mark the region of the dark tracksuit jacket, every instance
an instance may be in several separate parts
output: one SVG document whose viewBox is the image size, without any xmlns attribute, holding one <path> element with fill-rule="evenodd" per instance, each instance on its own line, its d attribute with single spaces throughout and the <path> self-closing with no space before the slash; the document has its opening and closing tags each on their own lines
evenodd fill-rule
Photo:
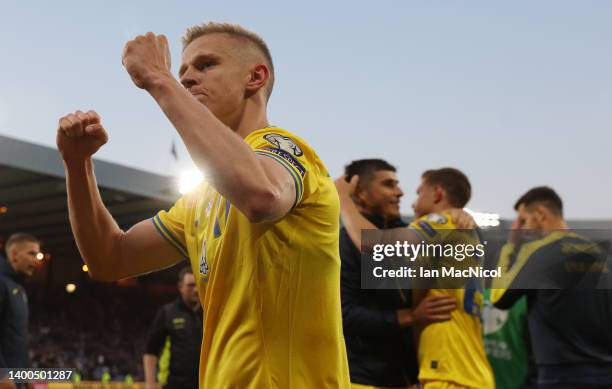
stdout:
<svg viewBox="0 0 612 389">
<path fill-rule="evenodd" d="M 361 288 L 361 253 L 350 239 L 345 229 L 340 230 L 341 288 L 343 327 L 348 357 L 351 383 L 387 387 L 408 386 L 417 382 L 418 367 L 411 328 L 401 328 L 398 324 L 395 311 L 402 308 L 411 308 L 412 296 L 410 290 L 370 290 Z M 364 215 L 379 228 L 385 228 L 382 218 Z M 388 226 L 389 228 L 406 226 L 400 220 Z"/>
<path fill-rule="evenodd" d="M 23 284 L 23 277 L 16 273 L 4 257 L 0 256 L 0 368 L 26 368 L 30 366 L 28 351 L 28 323 L 29 317 L 27 296 Z"/>
<path fill-rule="evenodd" d="M 520 269 L 508 288 L 495 302 L 495 306 L 501 309 L 509 309 L 521 296 L 527 296 L 528 313 L 527 318 L 531 341 L 537 367 L 538 388 L 572 389 L 603 388 L 612 388 L 612 290 L 608 288 L 596 289 L 598 279 L 609 274 L 584 269 L 607 268 L 612 264 L 612 258 L 607 257 L 607 252 L 594 250 L 597 246 L 587 238 L 574 234 L 556 232 L 542 239 L 531 242 L 529 250 L 515 249 L 506 253 L 515 257 L 514 262 Z"/>
<path fill-rule="evenodd" d="M 193 312 L 180 298 L 170 303 L 165 305 L 159 310 L 149 331 L 145 353 L 159 356 L 159 368 L 160 384 L 166 389 L 193 389 L 198 388 L 199 362 L 202 338 L 202 311 Z"/>
</svg>

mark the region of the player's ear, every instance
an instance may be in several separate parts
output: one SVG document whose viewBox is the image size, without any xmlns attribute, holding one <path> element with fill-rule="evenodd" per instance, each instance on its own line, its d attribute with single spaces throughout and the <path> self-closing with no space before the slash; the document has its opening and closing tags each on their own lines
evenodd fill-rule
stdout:
<svg viewBox="0 0 612 389">
<path fill-rule="evenodd" d="M 17 250 L 14 244 L 7 250 L 7 256 L 12 257 L 16 255 Z"/>
<path fill-rule="evenodd" d="M 433 189 L 434 195 L 434 199 L 435 203 L 438 203 L 442 201 L 445 195 L 445 192 L 443 188 L 439 185 L 435 185 Z"/>
<path fill-rule="evenodd" d="M 363 206 L 365 202 L 366 192 L 362 186 L 360 182 L 355 188 L 355 190 L 353 194 L 353 200 L 356 204 L 361 205 Z"/>
<path fill-rule="evenodd" d="M 252 95 L 256 93 L 261 89 L 266 87 L 267 84 L 270 77 L 270 72 L 268 68 L 265 64 L 258 64 L 251 67 L 249 73 L 249 78 L 247 82 L 246 89 L 249 95 Z"/>
<path fill-rule="evenodd" d="M 537 204 L 534 210 L 536 220 L 540 223 L 540 224 L 546 220 L 548 215 L 547 214 L 546 209 L 543 205 L 539 204 Z"/>
</svg>

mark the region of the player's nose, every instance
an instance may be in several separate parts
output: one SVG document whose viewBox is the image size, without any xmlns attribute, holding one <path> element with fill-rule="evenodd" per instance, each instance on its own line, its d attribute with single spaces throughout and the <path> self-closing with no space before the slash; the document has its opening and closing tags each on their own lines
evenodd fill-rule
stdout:
<svg viewBox="0 0 612 389">
<path fill-rule="evenodd" d="M 196 81 L 194 80 L 195 79 L 182 77 L 180 81 L 183 86 L 188 90 L 196 84 Z"/>
<path fill-rule="evenodd" d="M 197 80 L 192 74 L 190 69 L 189 68 L 181 75 L 180 80 L 181 84 L 187 89 L 189 89 L 195 85 L 197 84 Z"/>
</svg>

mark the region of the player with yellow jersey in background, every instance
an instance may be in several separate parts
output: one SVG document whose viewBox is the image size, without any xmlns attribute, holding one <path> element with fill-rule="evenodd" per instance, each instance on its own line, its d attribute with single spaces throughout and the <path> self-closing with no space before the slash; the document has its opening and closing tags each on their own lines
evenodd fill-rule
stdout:
<svg viewBox="0 0 612 389">
<path fill-rule="evenodd" d="M 434 388 L 491 388 L 495 387 L 489 363 L 485 352 L 482 331 L 483 288 L 481 280 L 474 278 L 455 284 L 447 278 L 434 280 L 440 287 L 431 286 L 426 290 L 415 291 L 414 295 L 416 303 L 427 295 L 448 295 L 456 298 L 458 308 L 451 312 L 451 320 L 442 322 L 428 324 L 420 330 L 418 347 L 419 363 L 419 379 L 425 389 Z M 424 242 L 434 244 L 468 245 L 475 246 L 480 242 L 476 235 L 464 230 L 458 230 L 448 214 L 443 212 L 428 214 L 411 223 L 409 227 L 418 233 Z M 466 269 L 472 265 L 473 259 L 466 258 L 459 262 L 451 258 L 427 258 L 423 260 L 442 260 L 446 267 L 453 266 L 457 268 Z"/>
<path fill-rule="evenodd" d="M 433 295 L 450 295 L 456 297 L 459 308 L 451 312 L 451 319 L 443 322 L 426 324 L 418 333 L 419 380 L 425 389 L 461 389 L 465 388 L 488 389 L 495 387 L 492 372 L 485 353 L 482 337 L 481 312 L 483 303 L 481 281 L 476 279 L 470 279 L 463 288 L 450 287 L 442 281 L 441 288 L 435 288 L 435 281 L 429 290 L 416 290 L 414 294 L 415 304 L 428 294 Z M 384 231 L 383 243 L 402 242 L 461 245 L 466 244 L 476 245 L 479 241 L 476 235 L 456 228 L 466 229 L 465 215 L 457 210 L 466 205 L 471 196 L 471 186 L 466 176 L 456 169 L 450 167 L 423 172 L 421 184 L 417 190 L 417 199 L 413 205 L 415 219 L 408 228 L 401 228 Z M 360 235 L 362 229 L 372 229 L 376 228 L 354 211 L 346 199 L 350 194 L 351 184 L 343 183 L 341 179 L 336 181 L 340 195 L 343 221 L 347 227 L 347 231 L 355 236 Z M 419 258 L 424 263 L 432 258 Z M 470 266 L 468 262 L 458 265 L 464 267 Z"/>
</svg>

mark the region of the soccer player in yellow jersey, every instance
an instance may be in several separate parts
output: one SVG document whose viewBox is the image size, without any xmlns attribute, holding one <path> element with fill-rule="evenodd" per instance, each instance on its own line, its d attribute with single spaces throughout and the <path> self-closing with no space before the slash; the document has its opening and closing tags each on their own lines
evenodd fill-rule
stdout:
<svg viewBox="0 0 612 389">
<path fill-rule="evenodd" d="M 200 371 L 200 388 L 349 388 L 348 368 L 342 331 L 339 284 L 340 266 L 338 251 L 339 205 L 337 193 L 325 167 L 313 149 L 298 136 L 268 123 L 266 111 L 274 80 L 274 71 L 269 50 L 261 37 L 236 25 L 209 23 L 187 29 L 179 72 L 180 82 L 171 75 L 167 39 L 149 32 L 127 43 L 123 53 L 123 64 L 136 85 L 150 93 L 181 136 L 194 162 L 205 172 L 208 182 L 181 198 L 168 212 L 162 210 L 151 220 L 142 221 L 126 232 L 121 231 L 103 204 L 96 184 L 91 157 L 108 139 L 97 113 L 77 111 L 60 119 L 56 140 L 65 164 L 71 225 L 80 251 L 95 279 L 109 282 L 167 267 L 187 257 L 191 262 L 205 314 Z"/>
<path fill-rule="evenodd" d="M 480 316 L 482 304 L 482 289 L 478 280 L 470 280 L 465 289 L 431 289 L 415 294 L 417 303 L 427 295 L 450 295 L 456 297 L 459 308 L 451 313 L 450 320 L 426 325 L 420 332 L 418 348 L 419 366 L 419 380 L 425 389 L 487 389 L 494 388 L 494 380 L 484 349 Z M 462 172 L 452 168 L 444 168 L 426 171 L 422 176 L 422 181 L 417 191 L 417 199 L 413 205 L 415 219 L 408 228 L 385 230 L 383 237 L 384 242 L 404 241 L 418 243 L 422 242 L 452 244 L 478 243 L 473 235 L 455 229 L 466 227 L 465 214 L 457 210 L 466 205 L 471 195 L 471 187 L 467 178 Z M 341 200 L 343 221 L 349 233 L 356 239 L 362 229 L 371 229 L 376 228 L 357 213 L 347 200 L 355 183 L 348 184 L 336 180 Z"/>
</svg>

